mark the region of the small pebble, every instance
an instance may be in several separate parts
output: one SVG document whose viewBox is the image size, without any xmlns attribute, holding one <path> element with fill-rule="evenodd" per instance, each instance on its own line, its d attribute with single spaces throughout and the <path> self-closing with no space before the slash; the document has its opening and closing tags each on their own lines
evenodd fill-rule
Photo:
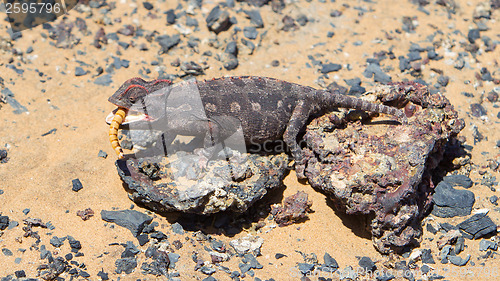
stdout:
<svg viewBox="0 0 500 281">
<path fill-rule="evenodd" d="M 72 182 L 72 190 L 76 192 L 81 191 L 79 190 L 83 189 L 83 186 L 79 179 L 73 179 Z"/>
<path fill-rule="evenodd" d="M 257 38 L 258 34 L 258 32 L 256 28 L 254 27 L 246 27 L 243 29 L 243 33 L 245 37 L 251 40 L 253 40 Z"/>
</svg>

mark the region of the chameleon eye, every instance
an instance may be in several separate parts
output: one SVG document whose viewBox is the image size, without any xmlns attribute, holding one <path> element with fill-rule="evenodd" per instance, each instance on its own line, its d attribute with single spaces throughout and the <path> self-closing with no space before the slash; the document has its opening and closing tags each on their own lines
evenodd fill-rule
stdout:
<svg viewBox="0 0 500 281">
<path fill-rule="evenodd" d="M 135 97 L 129 97 L 129 101 L 133 103 L 135 103 L 136 100 Z"/>
</svg>

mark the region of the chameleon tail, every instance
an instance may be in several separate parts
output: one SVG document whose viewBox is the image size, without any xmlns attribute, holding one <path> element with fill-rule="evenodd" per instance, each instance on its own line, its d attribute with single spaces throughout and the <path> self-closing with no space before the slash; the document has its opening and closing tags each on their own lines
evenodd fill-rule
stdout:
<svg viewBox="0 0 500 281">
<path fill-rule="evenodd" d="M 111 122 L 109 130 L 109 139 L 111 143 L 112 147 L 118 155 L 119 160 L 124 158 L 124 156 L 123 151 L 118 140 L 118 131 L 119 127 L 123 122 L 127 113 L 127 109 L 119 107 L 116 112 Z"/>
<path fill-rule="evenodd" d="M 364 100 L 358 98 L 354 98 L 346 95 L 328 92 L 324 91 L 323 95 L 327 95 L 326 101 L 330 104 L 332 104 L 336 107 L 351 108 L 371 112 L 388 114 L 397 117 L 400 122 L 404 124 L 408 123 L 407 117 L 403 111 L 397 108 L 388 106 L 382 104 L 374 103 Z"/>
</svg>

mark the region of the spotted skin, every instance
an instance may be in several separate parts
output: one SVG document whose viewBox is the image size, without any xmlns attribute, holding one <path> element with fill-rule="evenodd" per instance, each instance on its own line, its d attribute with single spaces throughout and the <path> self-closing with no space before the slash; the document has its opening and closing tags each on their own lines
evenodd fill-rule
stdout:
<svg viewBox="0 0 500 281">
<path fill-rule="evenodd" d="M 181 84 L 186 90 L 196 88 L 199 94 L 208 120 L 206 126 L 198 126 L 178 120 L 169 122 L 168 128 L 170 135 L 167 145 L 174 139 L 176 134 L 198 135 L 209 130 L 217 130 L 219 136 L 230 134 L 233 129 L 228 130 L 222 126 L 217 126 L 217 122 L 210 122 L 222 116 L 236 118 L 241 125 L 246 144 L 261 144 L 267 141 L 284 140 L 296 162 L 297 176 L 304 179 L 303 171 L 305 162 L 302 151 L 297 142 L 297 135 L 305 126 L 310 116 L 314 114 L 320 114 L 332 111 L 337 108 L 352 108 L 372 112 L 389 114 L 397 117 L 400 122 L 407 124 L 406 115 L 399 109 L 379 104 L 372 103 L 335 92 L 331 92 L 267 77 L 241 76 L 239 77 L 226 77 L 202 81 L 192 81 Z M 177 87 L 167 80 L 161 80 L 145 81 L 140 78 L 133 78 L 124 83 L 109 100 L 120 108 L 129 109 L 148 95 L 160 89 L 167 89 Z M 205 146 L 209 145 L 205 139 Z"/>
</svg>

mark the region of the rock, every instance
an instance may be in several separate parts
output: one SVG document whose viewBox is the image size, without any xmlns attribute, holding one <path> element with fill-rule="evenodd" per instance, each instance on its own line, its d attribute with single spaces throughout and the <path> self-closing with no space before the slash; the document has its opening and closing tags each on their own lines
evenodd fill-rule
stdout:
<svg viewBox="0 0 500 281">
<path fill-rule="evenodd" d="M 181 225 L 177 222 L 173 224 L 172 224 L 171 228 L 173 233 L 177 234 L 182 235 L 184 234 L 184 230 L 182 226 L 183 225 Z"/>
<path fill-rule="evenodd" d="M 462 259 L 461 257 L 457 256 L 448 256 L 447 258 L 453 265 L 460 266 L 465 266 L 468 262 L 470 259 L 471 255 L 467 255 L 466 258 Z"/>
<path fill-rule="evenodd" d="M 315 266 L 314 264 L 304 263 L 298 263 L 298 268 L 300 272 L 304 275 L 310 275 L 313 271 Z"/>
<path fill-rule="evenodd" d="M 147 10 L 152 10 L 154 7 L 151 3 L 147 2 L 143 2 L 143 7 Z"/>
<path fill-rule="evenodd" d="M 151 222 L 153 218 L 147 215 L 137 211 L 126 209 L 128 210 L 112 211 L 101 210 L 101 217 L 104 221 L 111 222 L 115 223 L 130 230 L 136 238 L 142 231 L 145 226 Z"/>
<path fill-rule="evenodd" d="M 264 240 L 261 238 L 257 236 L 248 235 L 248 236 L 236 239 L 230 241 L 230 246 L 233 247 L 237 254 L 241 255 L 242 256 L 248 253 L 252 253 L 255 257 L 260 255 L 260 249 L 262 245 Z"/>
<path fill-rule="evenodd" d="M 307 160 L 305 173 L 312 187 L 328 194 L 337 210 L 350 214 L 368 215 L 373 218 L 371 225 L 372 239 L 376 248 L 383 253 L 402 250 L 407 246 L 416 245 L 421 233 L 420 222 L 426 212 L 431 206 L 431 195 L 434 190 L 431 186 L 431 174 L 438 166 L 443 156 L 445 145 L 450 138 L 454 138 L 464 126 L 464 122 L 460 119 L 449 101 L 440 93 L 430 93 L 425 86 L 412 82 L 401 82 L 386 86 L 380 86 L 362 97 L 374 101 L 393 102 L 392 106 L 404 100 L 408 101 L 405 111 L 409 119 L 409 126 L 395 124 L 384 126 L 365 126 L 361 123 L 349 121 L 352 110 L 341 113 L 331 113 L 311 121 L 306 130 L 304 156 Z M 341 127 L 334 120 L 347 120 Z M 429 128 L 428 123 L 438 124 L 436 128 Z"/>
<path fill-rule="evenodd" d="M 481 214 L 476 214 L 466 220 L 462 222 L 457 225 L 462 232 L 463 236 L 468 239 L 477 239 L 488 234 L 496 232 L 497 228 L 496 224 L 484 213 Z"/>
<path fill-rule="evenodd" d="M 438 249 L 442 249 L 445 245 L 453 245 L 461 235 L 459 230 L 454 229 L 447 232 L 446 234 L 439 238 L 439 239 L 437 242 Z"/>
<path fill-rule="evenodd" d="M 244 11 L 248 18 L 250 18 L 250 22 L 257 28 L 263 28 L 264 26 L 263 20 L 262 18 L 259 10 L 251 10 L 249 11 Z"/>
<path fill-rule="evenodd" d="M 374 81 L 379 83 L 386 84 L 390 82 L 393 79 L 380 68 L 380 65 L 373 63 L 369 63 L 365 70 L 363 74 L 366 78 L 370 78 L 373 77 Z"/>
<path fill-rule="evenodd" d="M 434 204 L 432 214 L 441 217 L 448 218 L 458 216 L 465 216 L 470 214 L 475 201 L 474 193 L 470 191 L 466 190 L 459 190 L 452 188 L 446 181 L 441 181 L 435 189 L 435 193 L 432 200 Z"/>
<path fill-rule="evenodd" d="M 455 255 L 457 255 L 463 251 L 465 246 L 465 238 L 461 237 L 458 237 L 456 242 L 454 251 Z"/>
<path fill-rule="evenodd" d="M 330 63 L 326 64 L 323 64 L 322 63 L 320 72 L 324 74 L 332 72 L 340 71 L 338 70 L 342 69 L 342 65 L 338 64 Z"/>
<path fill-rule="evenodd" d="M 101 157 L 105 159 L 107 158 L 108 154 L 102 150 L 100 150 L 98 154 L 98 157 Z"/>
<path fill-rule="evenodd" d="M 249 39 L 252 40 L 256 39 L 258 35 L 258 32 L 256 28 L 252 26 L 253 27 L 244 27 L 243 32 L 244 36 Z"/>
<path fill-rule="evenodd" d="M 482 251 L 487 251 L 489 249 L 496 251 L 498 246 L 496 242 L 490 241 L 491 240 L 482 239 L 479 244 L 479 250 Z"/>
<path fill-rule="evenodd" d="M 135 257 L 140 251 L 133 243 L 132 241 L 127 241 L 126 245 L 125 243 L 125 248 L 121 255 L 122 260 L 124 258 L 126 258 Z"/>
<path fill-rule="evenodd" d="M 156 40 L 159 44 L 161 48 L 160 53 L 163 54 L 167 53 L 168 51 L 180 43 L 180 37 L 177 33 L 176 35 L 168 36 L 170 35 L 164 35 L 158 36 L 157 35 Z"/>
<path fill-rule="evenodd" d="M 2 253 L 6 256 L 11 256 L 13 255 L 12 251 L 7 248 L 2 248 Z"/>
<path fill-rule="evenodd" d="M 150 158 L 130 159 L 123 161 L 117 160 L 116 165 L 120 176 L 132 192 L 130 198 L 136 202 L 142 204 L 155 211 L 160 212 L 177 211 L 200 214 L 211 214 L 223 211 L 229 210 L 241 213 L 246 211 L 251 205 L 273 189 L 282 186 L 282 180 L 286 172 L 289 156 L 283 153 L 277 155 L 263 156 L 252 154 L 235 154 L 229 159 L 233 170 L 228 169 L 227 161 L 223 159 L 210 161 L 206 171 L 197 174 L 201 177 L 197 179 L 195 170 L 192 179 L 188 178 L 189 167 L 200 167 L 195 165 L 200 157 L 188 153 L 185 157 L 178 155 L 179 161 L 170 162 L 170 172 L 166 173 L 165 165 L 166 159 L 149 159 L 161 163 L 161 183 L 157 184 L 156 180 L 152 180 L 139 169 L 140 162 Z M 241 161 L 236 158 L 247 159 Z M 231 159 L 241 162 L 233 162 Z"/>
<path fill-rule="evenodd" d="M 327 253 L 325 253 L 324 258 L 324 262 L 323 266 L 328 268 L 332 271 L 329 272 L 332 272 L 338 269 L 339 267 L 337 261 Z"/>
<path fill-rule="evenodd" d="M 74 74 L 76 75 L 74 76 L 80 77 L 78 76 L 82 76 L 88 73 L 89 72 L 85 71 L 82 67 L 76 67 L 75 70 Z"/>
<path fill-rule="evenodd" d="M 372 272 L 376 270 L 376 266 L 374 262 L 368 257 L 364 256 L 359 260 L 358 264 L 364 271 L 365 272 L 371 271 Z"/>
<path fill-rule="evenodd" d="M 174 10 L 172 9 L 171 9 L 166 12 L 166 20 L 168 25 L 173 25 L 175 23 L 176 19 L 176 15 Z"/>
<path fill-rule="evenodd" d="M 73 179 L 72 182 L 72 190 L 76 192 L 77 192 L 82 189 L 83 189 L 83 186 L 79 179 Z"/>
<path fill-rule="evenodd" d="M 104 86 L 108 86 L 113 82 L 110 74 L 106 74 L 104 75 L 99 77 L 94 80 L 94 84 Z"/>
<path fill-rule="evenodd" d="M 94 212 L 91 208 L 87 208 L 84 210 L 78 210 L 76 214 L 78 216 L 84 221 L 88 220 L 89 219 L 94 216 Z"/>
<path fill-rule="evenodd" d="M 6 163 L 8 159 L 8 154 L 7 150 L 3 149 L 0 149 L 0 163 Z M 1 97 L 0 95 L 0 99 L 1 101 Z"/>
<path fill-rule="evenodd" d="M 61 247 L 63 244 L 65 239 L 66 239 L 65 237 L 61 238 L 56 237 L 58 236 L 53 236 L 50 240 L 50 244 L 57 248 Z"/>
<path fill-rule="evenodd" d="M 276 252 L 275 257 L 276 259 L 280 259 L 284 257 L 286 257 L 286 255 L 285 254 L 277 253 Z"/>
<path fill-rule="evenodd" d="M 207 26 L 209 30 L 213 31 L 217 34 L 223 31 L 228 30 L 231 25 L 230 16 L 229 18 L 229 13 L 226 11 L 221 10 L 220 6 L 215 6 L 211 11 L 207 17 L 206 20 Z"/>
<path fill-rule="evenodd" d="M 9 223 L 9 217 L 7 216 L 0 216 L 0 230 L 4 230 L 8 227 Z"/>
<path fill-rule="evenodd" d="M 487 115 L 487 111 L 486 110 L 482 105 L 477 103 L 474 103 L 470 105 L 471 110 L 471 114 L 475 117 L 479 117 Z"/>
<path fill-rule="evenodd" d="M 125 258 L 119 259 L 115 261 L 116 268 L 115 272 L 119 274 L 124 273 L 128 274 L 132 273 L 137 266 L 137 261 L 135 257 L 128 257 L 130 258 Z"/>
<path fill-rule="evenodd" d="M 470 29 L 467 37 L 469 42 L 471 43 L 475 43 L 475 39 L 476 40 L 480 38 L 480 30 L 478 29 Z"/>
<path fill-rule="evenodd" d="M 302 220 L 307 219 L 307 213 L 312 213 L 311 207 L 313 202 L 308 200 L 308 194 L 300 191 L 295 194 L 286 198 L 284 201 L 283 206 L 273 206 L 271 212 L 274 217 L 274 219 L 279 226 L 286 226 Z"/>
<path fill-rule="evenodd" d="M 471 187 L 472 187 L 473 183 L 472 180 L 468 177 L 464 175 L 451 175 L 443 177 L 443 181 L 444 181 L 450 185 L 453 186 L 457 186 L 457 185 L 467 189 Z"/>
<path fill-rule="evenodd" d="M 62 257 L 58 257 L 49 262 L 49 264 L 43 265 L 38 267 L 39 271 L 39 275 L 42 279 L 47 280 L 54 280 L 68 268 L 68 262 Z"/>
<path fill-rule="evenodd" d="M 98 272 L 97 276 L 101 278 L 101 280 L 109 280 L 108 273 L 106 273 L 102 270 Z"/>
</svg>

